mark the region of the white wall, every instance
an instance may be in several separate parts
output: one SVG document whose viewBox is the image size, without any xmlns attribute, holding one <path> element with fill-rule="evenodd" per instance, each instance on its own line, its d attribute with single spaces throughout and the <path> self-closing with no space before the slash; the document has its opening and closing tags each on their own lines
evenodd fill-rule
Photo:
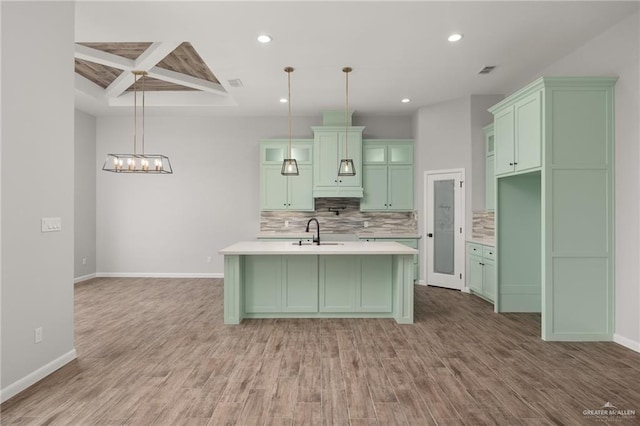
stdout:
<svg viewBox="0 0 640 426">
<path fill-rule="evenodd" d="M 96 274 L 96 176 L 95 169 L 96 147 L 96 118 L 79 110 L 75 110 L 75 132 L 74 136 L 75 152 L 74 162 L 75 166 L 74 189 L 74 278 L 79 279 L 88 278 Z M 85 259 L 86 263 L 81 262 Z"/>
<path fill-rule="evenodd" d="M 97 148 L 96 152 L 97 188 L 97 273 L 109 275 L 171 275 L 220 276 L 223 272 L 223 258 L 217 254 L 219 250 L 237 241 L 254 239 L 259 230 L 259 139 L 287 136 L 287 117 L 243 118 L 172 117 L 146 117 L 147 153 L 162 153 L 170 157 L 174 171 L 174 175 L 123 175 L 99 171 L 108 152 L 128 152 L 132 150 L 132 117 L 106 117 L 97 119 Z M 409 138 L 411 134 L 411 117 L 354 117 L 354 125 L 371 125 L 365 132 L 370 138 Z M 310 126 L 322 124 L 319 117 L 294 117 L 294 137 L 313 138 Z M 213 262 L 206 263 L 210 255 Z"/>
<path fill-rule="evenodd" d="M 471 135 L 470 136 L 472 163 L 471 178 L 472 185 L 471 206 L 471 211 L 486 210 L 485 202 L 486 184 L 485 178 L 486 158 L 485 135 L 483 127 L 493 122 L 493 114 L 488 112 L 488 108 L 496 104 L 505 97 L 502 95 L 471 95 L 470 100 L 470 107 L 471 111 L 470 116 L 471 123 L 470 128 Z"/>
<path fill-rule="evenodd" d="M 74 6 L 72 2 L 2 2 L 1 48 L 2 62 L 2 141 L 1 282 L 1 375 L 2 401 L 20 391 L 75 357 L 73 334 L 73 243 L 74 221 L 73 211 L 74 103 L 73 48 L 74 36 Z M 55 233 L 40 233 L 41 217 L 61 217 L 63 231 Z M 43 342 L 34 344 L 35 327 L 43 327 Z"/>
<path fill-rule="evenodd" d="M 421 234 L 425 236 L 424 221 L 426 213 L 424 209 L 424 172 L 429 171 L 455 169 L 465 169 L 465 224 L 467 237 L 471 237 L 472 211 L 484 209 L 484 184 L 485 152 L 483 127 L 492 121 L 492 116 L 486 110 L 504 97 L 500 95 L 473 95 L 465 98 L 440 103 L 420 108 L 414 118 L 414 129 L 416 140 L 416 206 L 419 211 L 419 229 Z M 426 250 L 426 239 L 421 240 L 420 279 L 426 281 L 426 265 L 424 265 L 424 254 Z"/>
<path fill-rule="evenodd" d="M 640 14 L 636 12 L 600 35 L 586 43 L 580 48 L 526 80 L 522 80 L 522 86 L 540 76 L 581 75 L 619 76 L 615 91 L 616 140 L 615 145 L 615 224 L 616 228 L 615 241 L 615 302 L 616 306 L 615 325 L 616 340 L 640 351 L 640 268 L 638 260 L 640 256 L 640 126 L 640 32 Z"/>
</svg>

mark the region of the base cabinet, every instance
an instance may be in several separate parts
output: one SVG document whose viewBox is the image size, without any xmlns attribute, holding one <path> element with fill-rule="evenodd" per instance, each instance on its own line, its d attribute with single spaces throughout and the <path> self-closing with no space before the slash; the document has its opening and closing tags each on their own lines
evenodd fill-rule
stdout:
<svg viewBox="0 0 640 426">
<path fill-rule="evenodd" d="M 496 258 L 496 252 L 494 247 L 475 243 L 467 243 L 467 285 L 473 294 L 480 296 L 489 301 L 494 302 L 495 300 L 497 278 L 495 258 Z"/>
<path fill-rule="evenodd" d="M 385 242 L 394 241 L 412 248 L 419 250 L 418 238 L 389 238 L 379 237 L 375 238 L 371 237 L 361 237 L 360 240 L 363 241 L 368 241 L 372 242 L 377 241 Z M 417 280 L 419 279 L 419 255 L 417 254 L 413 256 L 414 279 Z"/>
<path fill-rule="evenodd" d="M 244 260 L 244 312 L 248 314 L 289 313 L 391 313 L 393 309 L 393 298 L 392 255 L 354 256 L 278 256 L 247 256 Z"/>
<path fill-rule="evenodd" d="M 347 256 L 324 256 L 320 258 L 319 288 L 320 312 L 392 312 L 392 277 L 391 256 L 380 255 L 378 256 L 360 256 L 355 260 Z"/>
<path fill-rule="evenodd" d="M 318 302 L 318 294 L 317 290 L 318 282 L 317 278 L 318 274 L 318 262 L 315 256 L 307 257 L 295 256 L 282 256 L 282 268 L 283 272 L 282 283 L 282 312 L 317 312 Z"/>
</svg>

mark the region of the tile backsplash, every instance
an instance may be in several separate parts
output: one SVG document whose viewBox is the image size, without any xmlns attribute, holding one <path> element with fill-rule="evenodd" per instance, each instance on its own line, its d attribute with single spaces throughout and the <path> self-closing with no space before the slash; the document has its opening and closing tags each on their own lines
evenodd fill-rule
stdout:
<svg viewBox="0 0 640 426">
<path fill-rule="evenodd" d="M 267 211 L 260 212 L 260 231 L 293 232 L 304 232 L 308 219 L 315 217 L 320 221 L 322 233 L 353 233 L 366 231 L 377 232 L 410 233 L 418 233 L 417 212 L 363 212 L 359 210 L 360 200 L 356 198 L 320 198 L 315 200 L 315 212 Z M 339 211 L 339 216 L 328 210 L 330 209 Z M 369 226 L 365 229 L 364 224 L 366 220 Z M 286 220 L 289 226 L 285 227 Z"/>
<path fill-rule="evenodd" d="M 478 239 L 482 239 L 493 240 L 495 237 L 495 211 L 474 211 L 472 221 L 472 238 Z"/>
</svg>

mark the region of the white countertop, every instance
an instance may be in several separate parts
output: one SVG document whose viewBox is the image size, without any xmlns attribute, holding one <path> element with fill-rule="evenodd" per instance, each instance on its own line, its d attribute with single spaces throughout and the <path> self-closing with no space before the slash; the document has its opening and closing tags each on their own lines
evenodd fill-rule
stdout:
<svg viewBox="0 0 640 426">
<path fill-rule="evenodd" d="M 286 239 L 284 238 L 299 239 L 305 239 L 314 237 L 315 233 L 313 232 L 289 232 L 267 231 L 261 231 L 257 236 L 257 238 L 272 238 L 276 239 L 279 238 Z"/>
<path fill-rule="evenodd" d="M 495 247 L 495 240 L 493 239 L 475 238 L 474 238 L 467 239 L 467 243 L 468 242 L 485 245 Z"/>
<path fill-rule="evenodd" d="M 363 232 L 356 232 L 348 235 L 354 235 L 358 238 L 373 238 L 420 239 L 421 235 L 413 233 L 389 232 L 361 231 Z M 315 232 L 289 232 L 267 231 L 262 231 L 257 236 L 257 238 L 271 238 L 275 239 L 282 238 L 301 239 L 312 238 L 315 234 Z M 326 235 L 329 239 L 334 234 L 321 232 L 321 238 Z"/>
<path fill-rule="evenodd" d="M 406 239 L 420 239 L 421 235 L 413 233 L 383 232 L 385 231 L 379 232 L 368 232 L 364 231 L 362 232 L 357 232 L 356 235 L 360 238 L 373 238 Z"/>
<path fill-rule="evenodd" d="M 346 241 L 339 244 L 315 245 L 304 245 L 300 246 L 289 241 L 242 241 L 234 244 L 219 251 L 219 253 L 225 255 L 343 255 L 347 254 L 358 255 L 392 254 L 399 255 L 413 255 L 418 253 L 418 250 L 413 249 L 402 244 L 394 242 L 376 242 Z"/>
</svg>

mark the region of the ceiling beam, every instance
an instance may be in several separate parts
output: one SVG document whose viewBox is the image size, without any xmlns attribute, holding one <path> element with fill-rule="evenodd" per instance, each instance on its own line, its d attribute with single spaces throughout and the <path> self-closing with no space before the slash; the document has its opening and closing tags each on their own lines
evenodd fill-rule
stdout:
<svg viewBox="0 0 640 426">
<path fill-rule="evenodd" d="M 131 70 L 124 70 L 105 90 L 105 95 L 107 99 L 117 97 L 126 91 L 133 83 L 133 75 Z"/>
<path fill-rule="evenodd" d="M 179 46 L 182 42 L 154 42 L 135 60 L 133 60 L 85 46 L 76 43 L 75 57 L 119 69 L 123 71 L 104 91 L 105 99 L 112 99 L 120 97 L 134 82 L 132 71 L 147 71 L 149 77 L 202 91 L 220 96 L 229 96 L 221 84 L 155 66 Z"/>
<path fill-rule="evenodd" d="M 132 73 L 133 70 L 140 71 L 148 71 L 161 61 L 181 44 L 181 42 L 153 42 L 135 61 L 131 61 L 131 66 L 127 68 L 122 68 L 123 72 L 105 89 L 105 94 L 107 98 L 112 98 L 120 96 L 123 93 L 131 86 L 133 80 Z"/>
<path fill-rule="evenodd" d="M 135 61 L 135 70 L 144 71 L 148 71 L 153 67 L 164 59 L 168 55 L 176 49 L 182 42 L 153 42 Z"/>
<path fill-rule="evenodd" d="M 184 74 L 158 67 L 154 67 L 148 71 L 148 76 L 168 82 L 215 94 L 223 96 L 228 96 L 228 94 L 221 84 Z"/>
<path fill-rule="evenodd" d="M 123 57 L 79 44 L 75 44 L 75 56 L 77 59 L 81 59 L 92 62 L 123 70 L 131 70 L 134 65 L 134 61 Z"/>
</svg>

